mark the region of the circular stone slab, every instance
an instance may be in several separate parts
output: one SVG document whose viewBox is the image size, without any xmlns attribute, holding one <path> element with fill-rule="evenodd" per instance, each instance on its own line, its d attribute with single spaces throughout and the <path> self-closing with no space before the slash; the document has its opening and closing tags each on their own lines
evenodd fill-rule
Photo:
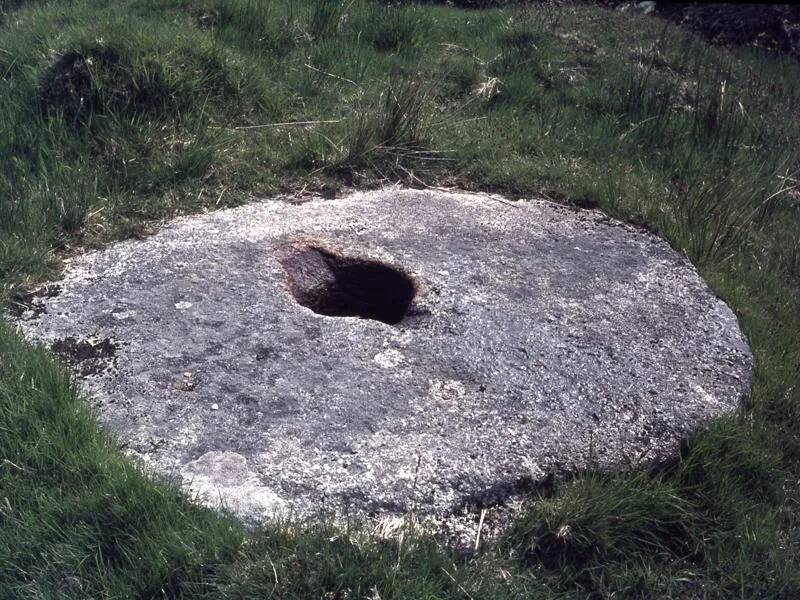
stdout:
<svg viewBox="0 0 800 600">
<path fill-rule="evenodd" d="M 588 467 L 617 468 L 670 457 L 690 431 L 709 418 L 737 410 L 750 389 L 752 360 L 733 312 L 708 289 L 689 262 L 659 238 L 591 211 L 575 211 L 544 201 L 509 202 L 492 195 L 387 189 L 336 200 L 291 204 L 273 200 L 177 221 L 145 241 L 128 241 L 73 259 L 57 294 L 36 299 L 23 322 L 24 329 L 77 367 L 96 402 L 101 423 L 119 434 L 126 447 L 159 472 L 179 474 L 190 489 L 211 504 L 220 501 L 244 515 L 307 514 L 326 508 L 394 513 L 410 509 L 440 518 L 471 504 L 499 502 L 547 477 Z"/>
</svg>

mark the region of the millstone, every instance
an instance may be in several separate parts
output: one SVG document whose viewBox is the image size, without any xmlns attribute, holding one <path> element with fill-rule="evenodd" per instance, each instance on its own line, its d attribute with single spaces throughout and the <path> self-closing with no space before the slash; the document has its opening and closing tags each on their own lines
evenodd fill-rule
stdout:
<svg viewBox="0 0 800 600">
<path fill-rule="evenodd" d="M 614 469 L 673 457 L 681 440 L 708 419 L 737 410 L 750 390 L 751 355 L 732 311 L 710 291 L 687 260 L 659 238 L 591 211 L 575 211 L 539 200 L 509 202 L 492 195 L 387 189 L 336 200 L 292 204 L 272 200 L 177 221 L 144 241 L 128 241 L 72 259 L 62 282 L 32 303 L 21 319 L 27 335 L 44 342 L 76 368 L 104 426 L 116 433 L 126 449 L 158 472 L 177 476 L 206 503 L 222 503 L 243 515 L 308 514 L 327 509 L 389 514 L 411 510 L 443 519 L 467 506 L 500 502 L 548 477 L 586 468 Z"/>
</svg>

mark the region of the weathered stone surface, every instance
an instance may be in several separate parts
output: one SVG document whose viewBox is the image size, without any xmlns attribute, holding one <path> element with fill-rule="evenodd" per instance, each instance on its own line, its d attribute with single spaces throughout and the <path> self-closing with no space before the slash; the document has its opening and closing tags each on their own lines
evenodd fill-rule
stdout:
<svg viewBox="0 0 800 600">
<path fill-rule="evenodd" d="M 22 325 L 29 335 L 63 349 L 74 348 L 94 362 L 82 374 L 104 424 L 157 471 L 182 475 L 189 486 L 210 504 L 221 500 L 242 514 L 309 513 L 323 507 L 392 513 L 411 509 L 439 517 L 474 502 L 497 502 L 547 476 L 586 467 L 614 468 L 670 457 L 686 434 L 709 418 L 736 410 L 750 389 L 751 357 L 732 311 L 710 291 L 687 260 L 656 237 L 589 211 L 576 212 L 542 201 L 507 202 L 489 195 L 387 189 L 336 200 L 290 204 L 274 200 L 178 221 L 144 241 L 125 242 L 73 259 L 56 296 L 43 298 Z M 377 305 L 393 296 L 376 287 L 405 284 L 397 293 L 414 298 L 407 310 L 399 304 L 381 321 Z M 334 314 L 369 314 L 369 319 Z"/>
</svg>

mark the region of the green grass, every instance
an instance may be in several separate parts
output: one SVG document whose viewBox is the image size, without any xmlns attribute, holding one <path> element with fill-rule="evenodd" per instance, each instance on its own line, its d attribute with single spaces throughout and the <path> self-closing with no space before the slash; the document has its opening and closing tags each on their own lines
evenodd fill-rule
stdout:
<svg viewBox="0 0 800 600">
<path fill-rule="evenodd" d="M 7 598 L 387 598 L 620 597 L 798 597 L 800 592 L 800 198 L 797 186 L 800 142 L 800 66 L 772 55 L 714 48 L 662 21 L 587 5 L 474 11 L 431 5 L 299 0 L 65 0 L 7 3 L 0 12 L 0 279 L 6 297 L 57 275 L 62 257 L 83 249 L 146 233 L 165 218 L 238 204 L 255 196 L 302 190 L 326 193 L 399 181 L 411 186 L 449 185 L 591 206 L 658 232 L 690 257 L 713 287 L 736 311 L 754 351 L 756 367 L 751 405 L 745 415 L 714 423 L 688 441 L 676 463 L 658 471 L 616 475 L 585 473 L 527 501 L 508 533 L 471 555 L 446 549 L 409 524 L 382 536 L 359 523 L 344 531 L 325 522 L 266 524 L 248 532 L 235 519 L 195 506 L 167 482 L 154 481 L 121 455 L 114 440 L 99 431 L 70 378 L 45 350 L 25 343 L 11 325 L 0 323 L 0 597 Z"/>
</svg>

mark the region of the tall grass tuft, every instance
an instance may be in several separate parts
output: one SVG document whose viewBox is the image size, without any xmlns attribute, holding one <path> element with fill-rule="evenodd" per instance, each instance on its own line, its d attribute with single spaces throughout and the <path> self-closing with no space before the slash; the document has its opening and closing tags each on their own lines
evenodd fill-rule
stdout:
<svg viewBox="0 0 800 600">
<path fill-rule="evenodd" d="M 680 228 L 674 235 L 686 241 L 685 249 L 694 262 L 701 264 L 717 262 L 733 251 L 736 245 L 748 239 L 773 216 L 780 201 L 791 188 L 787 183 L 788 165 L 784 164 L 776 165 L 763 162 L 759 165 L 741 170 L 723 164 L 714 175 L 698 176 L 685 180 L 672 192 L 676 218 Z"/>
<path fill-rule="evenodd" d="M 345 6 L 343 0 L 320 0 L 312 5 L 309 20 L 308 29 L 308 33 L 312 39 L 316 40 L 330 36 L 336 33 L 345 10 Z"/>
<path fill-rule="evenodd" d="M 430 28 L 430 22 L 423 10 L 416 6 L 409 4 L 383 4 L 379 2 L 370 2 L 353 13 L 351 28 L 360 34 L 361 39 L 369 43 L 378 51 L 383 53 L 392 52 L 406 52 L 414 50 L 423 42 L 425 34 Z"/>
<path fill-rule="evenodd" d="M 431 86 L 423 83 L 418 79 L 404 78 L 394 78 L 388 82 L 387 86 L 378 99 L 366 105 L 358 112 L 344 144 L 345 154 L 336 167 L 346 166 L 351 167 L 367 163 L 374 164 L 384 162 L 388 159 L 398 161 L 404 158 L 413 158 L 427 154 L 430 141 L 430 125 L 429 116 L 433 92 Z"/>
<path fill-rule="evenodd" d="M 683 499 L 675 488 L 666 482 L 640 475 L 623 480 L 617 480 L 600 475 L 589 474 L 564 487 L 558 497 L 536 501 L 509 533 L 507 538 L 511 549 L 521 558 L 530 562 L 543 562 L 552 567 L 570 564 L 581 568 L 596 560 L 618 560 L 633 553 L 668 553 L 662 558 L 669 559 L 669 553 L 679 556 L 693 553 L 700 542 L 693 533 L 693 519 L 692 506 Z"/>
</svg>

